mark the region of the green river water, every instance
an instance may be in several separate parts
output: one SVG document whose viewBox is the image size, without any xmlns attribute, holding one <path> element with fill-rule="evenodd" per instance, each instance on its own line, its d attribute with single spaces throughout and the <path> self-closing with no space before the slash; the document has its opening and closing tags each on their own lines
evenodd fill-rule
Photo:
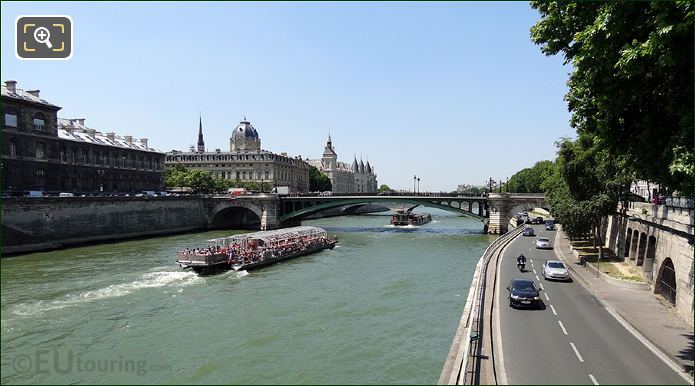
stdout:
<svg viewBox="0 0 695 386">
<path fill-rule="evenodd" d="M 89 246 L 1 259 L 2 383 L 192 383 L 295 384 L 436 383 L 466 300 L 475 264 L 493 237 L 482 234 L 481 222 L 438 210 L 418 209 L 432 213 L 434 221 L 418 228 L 393 228 L 386 214 L 337 217 L 303 222 L 322 227 L 338 237 L 338 247 L 248 273 L 226 272 L 219 275 L 200 277 L 175 265 L 175 250 L 208 245 L 205 240 L 235 233 L 230 231 L 216 231 Z"/>
</svg>

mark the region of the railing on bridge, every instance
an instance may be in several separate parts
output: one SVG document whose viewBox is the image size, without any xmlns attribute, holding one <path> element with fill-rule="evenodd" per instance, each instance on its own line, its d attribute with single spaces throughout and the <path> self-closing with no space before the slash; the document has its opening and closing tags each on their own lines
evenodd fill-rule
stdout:
<svg viewBox="0 0 695 386">
<path fill-rule="evenodd" d="M 442 192 L 396 192 L 390 193 L 383 192 L 379 193 L 332 193 L 328 194 L 316 193 L 294 193 L 286 195 L 280 195 L 280 197 L 331 197 L 335 196 L 338 197 L 353 196 L 357 197 L 366 196 L 372 197 L 373 196 L 400 197 L 445 197 L 478 198 L 487 197 L 487 195 L 469 196 L 458 193 Z"/>
</svg>

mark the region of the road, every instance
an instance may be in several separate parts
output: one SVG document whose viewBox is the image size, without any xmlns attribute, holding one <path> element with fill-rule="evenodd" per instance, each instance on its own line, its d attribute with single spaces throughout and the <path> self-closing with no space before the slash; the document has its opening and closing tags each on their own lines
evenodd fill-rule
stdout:
<svg viewBox="0 0 695 386">
<path fill-rule="evenodd" d="M 547 260 L 559 260 L 553 250 L 535 250 L 535 241 L 538 236 L 547 236 L 554 244 L 556 231 L 545 231 L 543 225 L 534 225 L 536 237 L 520 236 L 507 247 L 498 266 L 498 286 L 495 304 L 499 317 L 498 344 L 504 369 L 497 374 L 506 374 L 508 384 L 688 384 L 681 377 L 620 324 L 601 304 L 576 281 L 568 282 L 545 281 L 542 276 L 542 265 Z M 506 287 L 512 278 L 524 278 L 533 280 L 542 287 L 543 310 L 515 309 L 509 307 Z M 516 266 L 516 258 L 522 251 L 527 258 L 526 272 L 520 272 Z"/>
</svg>

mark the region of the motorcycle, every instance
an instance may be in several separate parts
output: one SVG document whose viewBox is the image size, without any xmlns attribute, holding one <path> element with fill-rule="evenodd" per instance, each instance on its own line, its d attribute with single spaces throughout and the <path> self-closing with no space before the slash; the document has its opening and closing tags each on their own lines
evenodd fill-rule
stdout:
<svg viewBox="0 0 695 386">
<path fill-rule="evenodd" d="M 524 272 L 525 268 L 525 263 L 523 262 L 517 262 L 517 266 L 520 271 L 523 272 Z"/>
</svg>

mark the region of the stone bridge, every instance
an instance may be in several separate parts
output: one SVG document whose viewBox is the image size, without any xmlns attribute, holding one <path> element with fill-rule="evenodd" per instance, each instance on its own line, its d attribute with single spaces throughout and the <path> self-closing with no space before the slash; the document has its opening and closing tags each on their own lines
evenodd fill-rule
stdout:
<svg viewBox="0 0 695 386">
<path fill-rule="evenodd" d="M 489 233 L 506 232 L 508 221 L 520 210 L 544 206 L 543 197 L 538 195 L 516 195 L 492 194 L 488 197 L 428 196 L 334 196 L 324 197 L 260 195 L 236 197 L 208 197 L 196 196 L 174 197 L 70 197 L 4 198 L 1 205 L 2 233 L 1 254 L 20 253 L 87 243 L 210 229 L 269 229 L 297 225 L 308 216 L 332 208 L 344 208 L 341 212 L 346 214 L 355 212 L 356 208 L 373 203 L 389 206 L 402 205 L 412 206 L 421 205 L 445 210 L 479 219 Z"/>
<path fill-rule="evenodd" d="M 301 220 L 309 216 L 329 209 L 343 207 L 356 207 L 369 204 L 379 204 L 387 206 L 401 205 L 414 206 L 425 206 L 444 210 L 478 219 L 483 223 L 487 232 L 494 234 L 507 232 L 507 225 L 517 212 L 538 207 L 545 207 L 544 195 L 540 194 L 503 194 L 491 194 L 486 197 L 470 197 L 449 195 L 433 196 L 410 196 L 394 195 L 380 196 L 355 195 L 341 196 L 284 196 L 266 195 L 244 196 L 232 198 L 220 197 L 209 199 L 208 208 L 209 226 L 215 228 L 245 228 L 270 229 L 301 224 Z"/>
</svg>

